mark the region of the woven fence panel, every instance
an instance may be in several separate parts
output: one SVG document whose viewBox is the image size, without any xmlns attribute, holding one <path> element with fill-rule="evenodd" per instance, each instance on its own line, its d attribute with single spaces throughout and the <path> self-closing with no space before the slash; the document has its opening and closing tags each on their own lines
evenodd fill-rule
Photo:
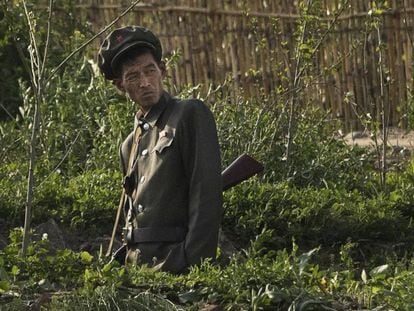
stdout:
<svg viewBox="0 0 414 311">
<path fill-rule="evenodd" d="M 158 34 L 163 44 L 165 57 L 169 58 L 175 52 L 179 53 L 179 63 L 169 73 L 172 81 L 177 87 L 200 84 L 205 88 L 223 83 L 225 79 L 231 78 L 233 95 L 259 95 L 264 93 L 278 96 L 277 90 L 281 88 L 288 89 L 294 76 L 297 41 L 295 34 L 300 16 L 297 1 L 285 0 L 251 0 L 247 1 L 229 0 L 224 1 L 190 0 L 152 1 L 148 0 L 141 2 L 116 25 L 120 26 L 130 24 L 146 26 Z M 405 118 L 413 89 L 412 69 L 414 10 L 414 0 L 388 0 L 390 7 L 380 17 L 381 26 L 379 32 L 367 26 L 373 17 L 369 15 L 373 1 L 349 0 L 349 7 L 345 8 L 323 41 L 313 59 L 313 83 L 307 84 L 305 93 L 314 103 L 331 112 L 333 118 L 342 120 L 346 130 L 361 128 L 360 116 L 371 116 L 380 120 L 382 106 L 389 112 L 389 125 L 406 127 Z M 75 5 L 80 19 L 90 22 L 94 32 L 101 29 L 129 6 L 130 1 L 104 0 L 78 0 Z M 328 23 L 334 21 L 333 11 L 340 9 L 341 0 L 322 0 L 321 20 Z"/>
</svg>

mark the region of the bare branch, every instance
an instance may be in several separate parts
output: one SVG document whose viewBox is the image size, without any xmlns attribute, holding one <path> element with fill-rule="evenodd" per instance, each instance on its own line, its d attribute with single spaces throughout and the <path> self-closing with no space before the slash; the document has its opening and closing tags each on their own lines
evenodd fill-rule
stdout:
<svg viewBox="0 0 414 311">
<path fill-rule="evenodd" d="M 32 74 L 33 81 L 36 86 L 39 87 L 40 69 L 41 64 L 40 55 L 37 44 L 35 35 L 36 31 L 32 23 L 32 22 L 29 11 L 27 9 L 26 3 L 27 2 L 23 1 L 23 5 L 27 22 L 28 24 L 29 30 L 30 42 L 29 49 L 31 49 L 29 52 L 31 60 L 31 64 Z"/>
<path fill-rule="evenodd" d="M 47 30 L 46 43 L 44 48 L 43 59 L 41 68 L 40 72 L 40 76 L 43 77 L 44 72 L 45 68 L 45 65 L 47 57 L 50 39 L 51 27 L 52 10 L 53 6 L 53 0 L 50 0 L 49 2 L 49 6 L 48 8 L 49 12 L 47 26 Z"/>
<path fill-rule="evenodd" d="M 329 24 L 326 30 L 321 37 L 313 49 L 310 58 L 313 58 L 317 52 L 327 36 L 332 30 L 333 27 L 337 22 L 344 11 L 349 1 L 346 1 L 339 11 L 336 13 L 332 20 Z M 301 76 L 303 72 L 306 68 L 306 66 L 302 67 L 299 73 L 299 76 Z"/>
<path fill-rule="evenodd" d="M 48 78 L 46 79 L 46 83 L 50 80 L 59 69 L 64 65 L 76 54 L 83 49 L 98 37 L 109 29 L 125 15 L 135 7 L 140 1 L 141 0 L 136 0 L 123 12 L 101 31 L 85 42 L 80 46 L 72 52 L 54 69 L 52 71 Z"/>
<path fill-rule="evenodd" d="M 0 106 L 5 112 L 12 120 L 16 120 L 15 119 L 11 113 L 9 111 L 4 105 L 0 103 Z"/>
<path fill-rule="evenodd" d="M 25 65 L 29 73 L 34 95 L 34 116 L 30 144 L 30 151 L 29 168 L 27 184 L 26 206 L 25 215 L 23 239 L 21 255 L 25 257 L 30 238 L 30 231 L 32 211 L 32 205 L 35 182 L 34 170 L 36 162 L 36 151 L 38 135 L 41 120 L 40 116 L 41 110 L 40 104 L 44 101 L 44 87 L 57 71 L 72 57 L 99 36 L 106 31 L 133 8 L 140 0 L 135 1 L 120 15 L 100 32 L 87 41 L 67 56 L 51 73 L 46 80 L 43 76 L 45 69 L 45 64 L 47 59 L 51 30 L 51 24 L 53 0 L 49 0 L 49 15 L 47 23 L 47 35 L 43 58 L 41 58 L 36 40 L 36 30 L 33 20 L 32 13 L 28 11 L 25 0 L 22 0 L 27 21 L 30 40 L 30 44 L 28 50 L 30 57 L 30 70 L 27 62 Z M 71 146 L 67 151 L 64 157 L 55 169 L 62 163 L 71 150 Z M 25 62 L 23 52 L 18 49 L 24 63 Z M 79 132 L 73 143 L 78 139 L 80 132 Z"/>
</svg>

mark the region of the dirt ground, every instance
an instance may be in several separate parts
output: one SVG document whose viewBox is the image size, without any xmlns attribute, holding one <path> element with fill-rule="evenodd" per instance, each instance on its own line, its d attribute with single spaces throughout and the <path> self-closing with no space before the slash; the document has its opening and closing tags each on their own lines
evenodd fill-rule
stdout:
<svg viewBox="0 0 414 311">
<path fill-rule="evenodd" d="M 414 148 L 414 131 L 407 131 L 399 129 L 393 128 L 389 128 L 388 139 L 387 145 L 392 148 L 394 152 L 402 152 L 400 153 L 411 152 Z M 375 147 L 375 143 L 371 136 L 373 136 L 368 132 L 351 132 L 344 136 L 344 140 L 350 145 L 357 145 L 361 147 Z M 379 138 L 377 143 L 382 144 L 382 140 Z"/>
</svg>

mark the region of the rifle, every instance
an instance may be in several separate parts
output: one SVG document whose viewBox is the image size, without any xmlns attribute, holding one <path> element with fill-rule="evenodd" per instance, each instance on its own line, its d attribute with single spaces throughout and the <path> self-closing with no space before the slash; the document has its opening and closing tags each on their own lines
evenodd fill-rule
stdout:
<svg viewBox="0 0 414 311">
<path fill-rule="evenodd" d="M 222 173 L 222 177 L 223 191 L 227 190 L 236 185 L 263 171 L 264 167 L 261 163 L 257 161 L 253 158 L 246 154 L 242 154 L 227 167 Z M 119 222 L 119 220 L 122 208 L 124 205 L 126 194 L 124 189 L 123 189 L 120 202 L 118 208 L 116 217 L 109 246 L 107 251 L 106 256 L 110 256 L 111 255 L 116 232 Z M 124 245 L 114 253 L 112 257 L 114 258 L 120 256 L 120 253 L 124 251 Z"/>
<path fill-rule="evenodd" d="M 222 173 L 223 191 L 224 191 L 259 173 L 263 171 L 264 166 L 253 158 L 246 154 L 242 154 L 227 167 Z"/>
</svg>

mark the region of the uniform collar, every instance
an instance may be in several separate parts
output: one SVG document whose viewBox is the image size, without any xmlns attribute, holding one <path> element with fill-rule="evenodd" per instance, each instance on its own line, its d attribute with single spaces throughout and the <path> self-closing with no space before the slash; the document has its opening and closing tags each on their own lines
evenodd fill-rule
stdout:
<svg viewBox="0 0 414 311">
<path fill-rule="evenodd" d="M 147 123 L 152 127 L 150 128 L 154 127 L 157 121 L 161 115 L 164 110 L 166 109 L 168 102 L 171 98 L 171 97 L 168 93 L 164 91 L 160 98 L 160 100 L 153 106 L 151 108 L 147 113 L 145 116 L 141 110 L 138 111 L 135 117 L 135 124 L 134 128 L 136 128 L 141 122 L 139 121 L 143 121 L 143 123 Z"/>
</svg>

